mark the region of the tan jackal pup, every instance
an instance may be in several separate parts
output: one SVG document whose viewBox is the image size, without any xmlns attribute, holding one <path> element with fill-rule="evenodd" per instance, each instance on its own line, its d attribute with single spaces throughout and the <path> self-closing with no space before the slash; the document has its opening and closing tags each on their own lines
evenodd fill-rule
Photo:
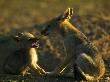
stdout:
<svg viewBox="0 0 110 82">
<path fill-rule="evenodd" d="M 37 52 L 35 48 L 37 48 L 39 46 L 38 41 L 39 40 L 30 33 L 26 32 L 23 33 L 19 33 L 15 36 L 13 38 L 17 43 L 18 41 L 18 43 L 20 47 L 21 48 L 17 50 L 7 57 L 5 63 L 4 62 L 4 66 L 3 70 L 4 68 L 4 73 L 9 74 L 18 74 L 23 75 L 23 76 L 28 74 L 29 69 L 30 69 L 39 75 L 43 75 L 47 73 L 37 64 L 38 61 Z"/>
<path fill-rule="evenodd" d="M 71 17 L 73 13 L 73 9 L 72 8 L 68 8 L 66 11 L 59 16 L 54 18 L 48 22 L 46 26 L 45 25 L 41 33 L 45 35 L 48 35 L 50 32 L 50 34 L 54 31 L 55 31 L 59 32 L 62 36 L 64 40 L 65 48 L 66 46 L 67 57 L 65 57 L 65 59 L 53 72 L 53 73 L 58 74 L 62 74 L 64 70 L 70 62 L 73 62 L 74 66 L 76 66 L 76 67 L 81 75 L 83 76 L 85 80 L 91 81 L 96 80 L 103 76 L 105 72 L 105 68 L 103 59 L 102 59 L 101 55 L 98 51 L 96 47 L 92 44 L 84 34 L 70 23 L 69 20 Z M 78 74 L 74 74 L 74 77 L 78 76 L 76 75 Z"/>
</svg>

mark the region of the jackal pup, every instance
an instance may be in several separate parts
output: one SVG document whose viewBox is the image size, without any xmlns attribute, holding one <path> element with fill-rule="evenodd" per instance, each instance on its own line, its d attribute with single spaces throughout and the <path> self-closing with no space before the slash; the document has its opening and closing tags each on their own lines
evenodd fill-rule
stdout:
<svg viewBox="0 0 110 82">
<path fill-rule="evenodd" d="M 19 44 L 20 48 L 20 49 L 17 50 L 7 57 L 5 63 L 4 62 L 4 66 L 3 70 L 4 68 L 4 73 L 9 74 L 16 74 L 20 75 L 18 74 L 25 76 L 23 75 L 27 75 L 29 70 L 30 69 L 36 73 L 40 75 L 43 75 L 47 73 L 37 64 L 38 61 L 37 52 L 35 48 L 39 46 L 38 41 L 39 41 L 35 36 L 28 32 L 23 32 L 25 33 L 19 33 L 15 36 L 12 38 Z"/>
<path fill-rule="evenodd" d="M 77 71 L 79 71 L 75 74 L 76 70 L 74 73 L 74 78 L 76 77 L 78 73 L 84 77 L 83 79 L 87 80 L 88 81 L 93 81 L 98 79 L 103 76 L 105 72 L 105 68 L 103 60 L 98 50 L 88 39 L 84 34 L 69 22 L 69 20 L 71 17 L 73 13 L 73 9 L 72 8 L 68 8 L 66 11 L 59 16 L 54 18 L 48 22 L 47 21 L 47 25 L 44 26 L 42 31 L 41 33 L 45 35 L 47 35 L 53 33 L 53 31 L 55 31 L 59 33 L 60 33 L 64 40 L 64 44 L 66 49 L 67 55 L 65 58 L 65 60 L 52 72 L 55 74 L 62 74 L 64 70 L 71 61 L 72 61 L 75 68 L 75 69 L 73 69 L 74 71 L 77 67 Z M 80 78 L 79 76 L 78 78 Z"/>
</svg>

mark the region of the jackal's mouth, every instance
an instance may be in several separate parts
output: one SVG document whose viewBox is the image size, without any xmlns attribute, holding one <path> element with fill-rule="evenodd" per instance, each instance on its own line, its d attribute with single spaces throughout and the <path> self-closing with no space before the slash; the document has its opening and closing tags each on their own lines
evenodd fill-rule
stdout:
<svg viewBox="0 0 110 82">
<path fill-rule="evenodd" d="M 39 47 L 39 41 L 35 41 L 37 42 L 32 43 L 32 47 L 40 48 Z"/>
</svg>

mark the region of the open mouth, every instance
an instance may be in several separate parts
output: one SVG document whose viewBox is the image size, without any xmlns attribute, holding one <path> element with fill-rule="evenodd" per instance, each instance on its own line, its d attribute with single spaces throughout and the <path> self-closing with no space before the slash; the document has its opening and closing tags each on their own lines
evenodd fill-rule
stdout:
<svg viewBox="0 0 110 82">
<path fill-rule="evenodd" d="M 32 43 L 32 47 L 40 48 L 39 47 L 39 41 L 35 41 L 37 42 Z"/>
</svg>

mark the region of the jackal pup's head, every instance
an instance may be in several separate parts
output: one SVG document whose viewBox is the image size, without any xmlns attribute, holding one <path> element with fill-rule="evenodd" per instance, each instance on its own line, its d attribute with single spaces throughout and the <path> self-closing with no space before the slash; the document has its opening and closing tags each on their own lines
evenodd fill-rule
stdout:
<svg viewBox="0 0 110 82">
<path fill-rule="evenodd" d="M 62 26 L 60 24 L 66 20 L 67 21 L 69 21 L 69 18 L 70 20 L 73 14 L 73 8 L 69 8 L 65 10 L 61 15 L 54 18 L 46 23 L 46 25 L 44 25 L 43 30 L 42 28 L 41 34 L 46 35 L 50 34 L 48 33 L 58 30 L 56 31 L 60 30 L 60 26 Z"/>
<path fill-rule="evenodd" d="M 37 38 L 32 34 L 28 32 L 25 32 L 23 33 L 20 32 L 18 33 L 14 36 L 13 37 L 13 38 L 15 41 L 21 43 L 19 44 L 23 46 L 21 47 L 25 47 L 29 48 L 33 47 L 31 48 L 38 47 L 39 47 L 39 39 Z"/>
</svg>

